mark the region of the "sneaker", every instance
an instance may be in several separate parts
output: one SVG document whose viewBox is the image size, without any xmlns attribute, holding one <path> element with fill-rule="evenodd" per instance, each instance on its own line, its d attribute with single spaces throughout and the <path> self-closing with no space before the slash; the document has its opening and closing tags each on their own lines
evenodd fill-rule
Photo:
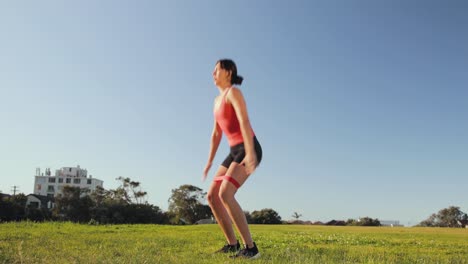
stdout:
<svg viewBox="0 0 468 264">
<path fill-rule="evenodd" d="M 237 243 L 238 244 L 232 245 L 226 244 L 220 249 L 215 252 L 216 253 L 238 253 L 239 249 L 240 251 L 241 246 L 238 240 Z"/>
<path fill-rule="evenodd" d="M 255 245 L 251 248 L 248 248 L 246 245 L 245 248 L 239 251 L 233 258 L 239 258 L 252 259 L 256 259 L 261 256 L 256 245 L 254 241 L 253 245 Z"/>
</svg>

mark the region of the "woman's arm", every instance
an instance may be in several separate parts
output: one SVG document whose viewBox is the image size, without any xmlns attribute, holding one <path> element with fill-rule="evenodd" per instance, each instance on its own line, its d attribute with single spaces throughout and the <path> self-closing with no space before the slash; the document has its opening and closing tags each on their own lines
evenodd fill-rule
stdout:
<svg viewBox="0 0 468 264">
<path fill-rule="evenodd" d="M 222 131 L 220 127 L 215 120 L 214 122 L 214 126 L 211 137 L 210 146 L 210 150 L 208 159 L 208 163 L 212 163 L 220 143 L 222 136 Z"/>
<path fill-rule="evenodd" d="M 220 143 L 222 136 L 222 131 L 215 119 L 214 124 L 214 126 L 211 137 L 210 145 L 210 149 L 208 159 L 208 161 L 205 167 L 202 180 L 204 181 L 205 180 L 212 165 L 212 162 L 214 158 Z"/>
<path fill-rule="evenodd" d="M 228 95 L 228 98 L 233 106 L 235 110 L 237 118 L 239 122 L 240 127 L 244 142 L 244 146 L 246 151 L 245 166 L 246 164 L 247 174 L 252 173 L 255 168 L 257 161 L 256 152 L 255 154 L 253 139 L 253 131 L 248 117 L 247 108 L 244 98 L 240 90 L 234 87 Z"/>
</svg>

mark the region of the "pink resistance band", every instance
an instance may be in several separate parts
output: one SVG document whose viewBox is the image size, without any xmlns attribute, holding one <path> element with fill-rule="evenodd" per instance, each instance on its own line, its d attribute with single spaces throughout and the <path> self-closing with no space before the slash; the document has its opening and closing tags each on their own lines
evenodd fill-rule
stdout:
<svg viewBox="0 0 468 264">
<path fill-rule="evenodd" d="M 237 188 L 241 187 L 240 186 L 240 184 L 236 181 L 238 180 L 236 180 L 230 176 L 226 175 L 222 176 L 219 176 L 214 178 L 214 182 L 220 182 L 224 180 L 226 180 L 230 182 Z"/>
</svg>

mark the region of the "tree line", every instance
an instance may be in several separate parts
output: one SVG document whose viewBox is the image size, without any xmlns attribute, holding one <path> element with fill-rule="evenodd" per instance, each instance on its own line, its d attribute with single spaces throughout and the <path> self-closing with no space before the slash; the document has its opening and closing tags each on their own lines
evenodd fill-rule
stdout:
<svg viewBox="0 0 468 264">
<path fill-rule="evenodd" d="M 12 196 L 0 195 L 0 221 L 19 221 L 23 220 L 40 221 L 68 221 L 93 224 L 134 224 L 138 223 L 149 224 L 195 224 L 202 219 L 215 221 L 210 207 L 205 204 L 206 193 L 201 188 L 191 185 L 184 185 L 172 190 L 172 194 L 168 200 L 169 204 L 168 211 L 164 212 L 161 208 L 146 201 L 147 193 L 142 191 L 140 182 L 133 181 L 129 178 L 119 177 L 120 186 L 115 189 L 106 190 L 100 187 L 91 193 L 89 190 L 65 185 L 61 193 L 55 197 L 55 205 L 52 209 L 28 207 L 26 206 L 27 196 L 20 194 Z M 461 211 L 459 207 L 451 206 L 439 211 L 417 225 L 423 227 L 465 227 L 468 223 L 468 215 Z M 270 208 L 259 209 L 252 212 L 244 211 L 249 224 L 279 224 L 286 223 L 276 211 Z M 367 217 L 362 217 L 356 220 L 338 221 L 334 220 L 320 224 L 329 225 L 356 226 L 380 226 L 380 220 Z M 288 223 L 299 224 L 306 223 L 299 220 L 301 214 L 295 212 L 292 216 L 296 220 Z"/>
<path fill-rule="evenodd" d="M 23 220 L 40 221 L 67 221 L 94 224 L 134 224 L 138 223 L 147 224 L 194 224 L 203 219 L 214 219 L 211 209 L 205 202 L 206 193 L 201 188 L 191 185 L 184 185 L 172 190 L 172 194 L 168 200 L 169 204 L 168 211 L 164 212 L 161 208 L 146 201 L 147 193 L 142 191 L 140 182 L 133 181 L 129 178 L 119 177 L 120 186 L 115 189 L 106 190 L 100 187 L 91 192 L 89 190 L 71 186 L 64 186 L 62 193 L 54 197 L 54 207 L 50 209 L 26 206 L 27 198 L 24 194 L 0 197 L 0 221 L 19 221 Z M 281 224 L 281 218 L 277 212 L 272 209 L 263 209 L 259 211 L 245 212 L 248 222 L 258 224 Z"/>
</svg>

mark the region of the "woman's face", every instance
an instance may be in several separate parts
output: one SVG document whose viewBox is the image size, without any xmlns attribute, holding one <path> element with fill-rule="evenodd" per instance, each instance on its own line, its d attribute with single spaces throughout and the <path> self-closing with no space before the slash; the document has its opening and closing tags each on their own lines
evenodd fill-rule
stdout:
<svg viewBox="0 0 468 264">
<path fill-rule="evenodd" d="M 216 86 L 221 86 L 230 85 L 230 72 L 226 70 L 221 68 L 220 63 L 217 63 L 215 67 L 213 72 L 213 76 L 214 82 Z"/>
</svg>

